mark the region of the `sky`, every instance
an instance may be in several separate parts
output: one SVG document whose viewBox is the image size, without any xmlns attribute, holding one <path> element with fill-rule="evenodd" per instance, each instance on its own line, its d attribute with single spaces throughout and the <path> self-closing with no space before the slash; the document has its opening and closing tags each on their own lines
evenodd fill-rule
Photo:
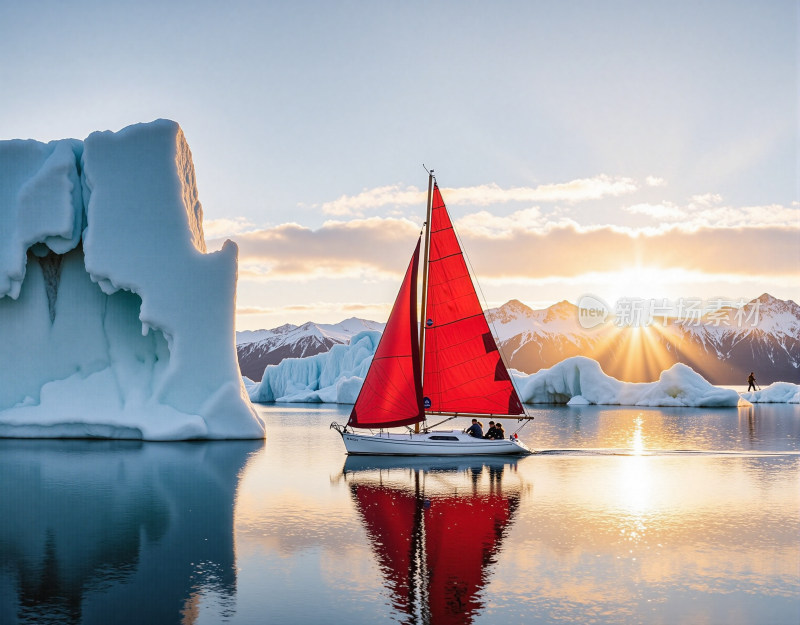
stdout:
<svg viewBox="0 0 800 625">
<path fill-rule="evenodd" d="M 515 298 L 536 309 L 591 294 L 610 304 L 629 298 L 748 300 L 765 293 L 800 302 L 798 2 L 782 0 L 570 1 L 417 2 L 413 1 L 173 2 L 0 2 L 0 139 L 25 138 L 50 141 L 167 117 L 180 123 L 192 151 L 209 249 L 218 249 L 228 237 L 239 245 L 238 331 L 310 321 L 333 323 L 352 316 L 385 321 L 424 220 L 428 168 L 433 168 L 487 306 L 495 307 Z"/>
</svg>

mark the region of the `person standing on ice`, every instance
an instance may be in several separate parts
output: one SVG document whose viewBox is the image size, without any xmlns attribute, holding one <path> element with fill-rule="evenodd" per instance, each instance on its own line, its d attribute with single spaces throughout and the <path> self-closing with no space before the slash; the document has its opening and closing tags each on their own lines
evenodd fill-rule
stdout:
<svg viewBox="0 0 800 625">
<path fill-rule="evenodd" d="M 751 372 L 748 378 L 748 391 L 749 393 L 751 389 L 751 387 L 754 392 L 756 389 L 756 381 L 754 376 L 754 372 L 751 371 Z"/>
</svg>

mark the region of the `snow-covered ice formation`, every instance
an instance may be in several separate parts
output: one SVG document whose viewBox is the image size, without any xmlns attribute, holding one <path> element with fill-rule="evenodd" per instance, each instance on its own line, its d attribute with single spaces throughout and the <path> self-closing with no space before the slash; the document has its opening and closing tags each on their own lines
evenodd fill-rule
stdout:
<svg viewBox="0 0 800 625">
<path fill-rule="evenodd" d="M 159 120 L 113 132 L 94 132 L 83 142 L 71 139 L 44 143 L 28 140 L 0 141 L 0 437 L 77 437 L 138 438 L 153 440 L 263 438 L 265 428 L 249 401 L 237 366 L 234 339 L 234 313 L 238 248 L 229 240 L 220 251 L 206 254 L 194 169 L 188 145 L 177 122 Z"/>
<path fill-rule="evenodd" d="M 363 331 L 353 336 L 349 344 L 336 344 L 327 352 L 304 358 L 289 358 L 276 365 L 267 365 L 261 382 L 245 381 L 251 401 L 259 402 L 335 403 L 351 404 L 355 402 L 380 339 L 381 333 L 377 331 Z"/>
<path fill-rule="evenodd" d="M 742 393 L 743 398 L 752 403 L 800 403 L 800 385 L 787 382 L 776 382 L 758 391 Z"/>
<path fill-rule="evenodd" d="M 658 381 L 645 383 L 631 383 L 618 380 L 604 373 L 597 361 L 585 357 L 577 356 L 565 360 L 548 369 L 544 369 L 530 375 L 512 372 L 524 403 L 566 403 L 570 405 L 582 405 L 586 404 L 679 407 L 709 407 L 738 406 L 739 394 L 733 390 L 716 387 L 686 365 L 677 363 L 661 373 Z"/>
</svg>

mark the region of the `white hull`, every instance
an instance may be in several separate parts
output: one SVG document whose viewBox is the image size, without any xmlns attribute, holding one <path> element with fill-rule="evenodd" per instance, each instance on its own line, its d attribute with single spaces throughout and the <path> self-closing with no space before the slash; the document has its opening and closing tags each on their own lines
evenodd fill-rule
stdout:
<svg viewBox="0 0 800 625">
<path fill-rule="evenodd" d="M 492 440 L 475 438 L 458 430 L 452 431 L 433 431 L 425 433 L 393 433 L 383 432 L 376 434 L 359 434 L 348 432 L 341 433 L 347 453 L 354 455 L 428 456 L 525 455 L 533 452 L 517 439 Z"/>
</svg>

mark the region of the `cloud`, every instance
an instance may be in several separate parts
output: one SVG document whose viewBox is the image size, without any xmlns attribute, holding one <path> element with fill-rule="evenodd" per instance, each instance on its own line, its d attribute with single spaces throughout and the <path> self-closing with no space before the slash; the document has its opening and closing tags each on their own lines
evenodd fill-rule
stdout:
<svg viewBox="0 0 800 625">
<path fill-rule="evenodd" d="M 718 194 L 710 193 L 705 194 L 692 196 L 691 200 L 691 204 L 695 206 L 707 206 L 705 207 L 719 205 L 723 200 L 722 196 Z"/>
<path fill-rule="evenodd" d="M 686 211 L 668 202 L 657 204 L 651 204 L 647 203 L 637 204 L 625 207 L 626 211 L 632 214 L 641 214 L 649 216 L 661 222 L 671 222 L 685 219 L 687 216 Z"/>
<path fill-rule="evenodd" d="M 203 229 L 205 237 L 207 240 L 220 239 L 248 231 L 254 230 L 256 226 L 244 217 L 235 217 L 233 218 L 207 219 L 203 220 Z"/>
<path fill-rule="evenodd" d="M 479 253 L 481 270 L 486 276 L 512 278 L 571 277 L 591 272 L 616 272 L 632 266 L 641 265 L 721 275 L 797 275 L 800 264 L 800 251 L 796 244 L 800 230 L 791 227 L 737 228 L 702 228 L 687 230 L 677 227 L 652 234 L 625 232 L 608 227 L 586 229 L 567 226 L 551 229 L 546 233 L 518 232 L 506 239 L 465 239 L 474 259 Z"/>
<path fill-rule="evenodd" d="M 631 178 L 600 175 L 589 178 L 578 179 L 563 183 L 547 184 L 534 187 L 515 187 L 504 189 L 494 183 L 471 187 L 449 188 L 443 189 L 449 204 L 481 206 L 514 202 L 557 202 L 561 201 L 570 203 L 598 199 L 610 196 L 614 197 L 632 193 L 639 189 L 639 185 Z M 426 200 L 426 192 L 412 186 L 403 188 L 398 184 L 371 189 L 367 189 L 354 196 L 343 195 L 339 199 L 319 205 L 323 213 L 336 216 L 363 216 L 368 210 L 389 206 L 397 207 L 413 205 L 424 205 Z"/>
<path fill-rule="evenodd" d="M 236 315 L 252 315 L 271 314 L 275 312 L 274 308 L 261 307 L 255 306 L 248 306 L 244 307 L 236 307 Z"/>
<path fill-rule="evenodd" d="M 666 180 L 662 178 L 654 176 L 647 176 L 645 180 L 646 185 L 651 187 L 666 186 Z"/>
<path fill-rule="evenodd" d="M 680 206 L 671 202 L 663 202 L 654 204 L 646 203 L 634 204 L 623 208 L 627 213 L 646 215 L 660 223 L 670 225 L 679 224 L 682 229 L 688 231 L 707 228 L 757 228 L 781 226 L 800 227 L 800 207 L 795 206 L 789 207 L 775 204 L 771 205 L 736 207 L 722 205 L 723 199 L 719 194 L 709 194 L 692 196 L 688 204 Z"/>
<path fill-rule="evenodd" d="M 364 214 L 366 210 L 382 207 L 387 205 L 398 206 L 403 206 L 419 204 L 426 204 L 426 194 L 413 186 L 402 188 L 398 185 L 391 185 L 370 189 L 366 189 L 359 194 L 354 196 L 342 195 L 339 199 L 329 202 L 323 203 L 320 208 L 324 214 L 336 216 L 359 216 Z"/>
<path fill-rule="evenodd" d="M 494 183 L 480 186 L 459 188 L 449 188 L 445 190 L 448 204 L 487 205 L 511 202 L 577 202 L 598 199 L 609 196 L 618 196 L 635 192 L 639 188 L 633 179 L 624 177 L 613 177 L 605 175 L 599 175 L 591 178 L 577 179 L 566 183 L 548 184 L 535 187 L 514 187 L 504 190 Z"/>
<path fill-rule="evenodd" d="M 673 225 L 659 229 L 624 229 L 607 226 L 583 228 L 571 222 L 547 223 L 536 209 L 521 211 L 501 221 L 498 227 L 480 227 L 486 219 L 485 213 L 477 213 L 457 221 L 456 226 L 474 265 L 480 268 L 481 279 L 518 279 L 567 278 L 594 272 L 615 272 L 637 264 L 679 270 L 724 275 L 796 276 L 800 265 L 800 248 L 796 245 L 800 231 L 800 221 L 759 224 L 755 227 L 741 225 L 748 215 L 764 212 L 765 206 L 752 209 L 711 209 L 733 211 L 732 215 L 717 214 L 717 222 L 735 224 L 723 227 Z M 405 271 L 420 226 L 402 218 L 375 218 L 330 222 L 316 230 L 290 224 L 235 236 L 240 249 L 240 275 L 241 279 L 278 280 L 343 279 L 356 277 L 367 281 L 399 276 Z M 782 216 L 797 215 L 797 209 L 771 207 L 772 213 Z M 514 215 L 519 216 L 521 223 L 514 222 Z"/>
<path fill-rule="evenodd" d="M 414 241 L 420 230 L 420 225 L 407 220 L 395 218 L 371 218 L 353 220 L 348 222 L 332 221 L 315 230 L 295 224 L 286 224 L 233 237 L 239 246 L 240 277 L 247 279 L 310 279 L 320 277 L 337 277 L 354 276 L 379 278 L 405 271 L 401 258 L 407 263 L 413 249 Z"/>
</svg>

